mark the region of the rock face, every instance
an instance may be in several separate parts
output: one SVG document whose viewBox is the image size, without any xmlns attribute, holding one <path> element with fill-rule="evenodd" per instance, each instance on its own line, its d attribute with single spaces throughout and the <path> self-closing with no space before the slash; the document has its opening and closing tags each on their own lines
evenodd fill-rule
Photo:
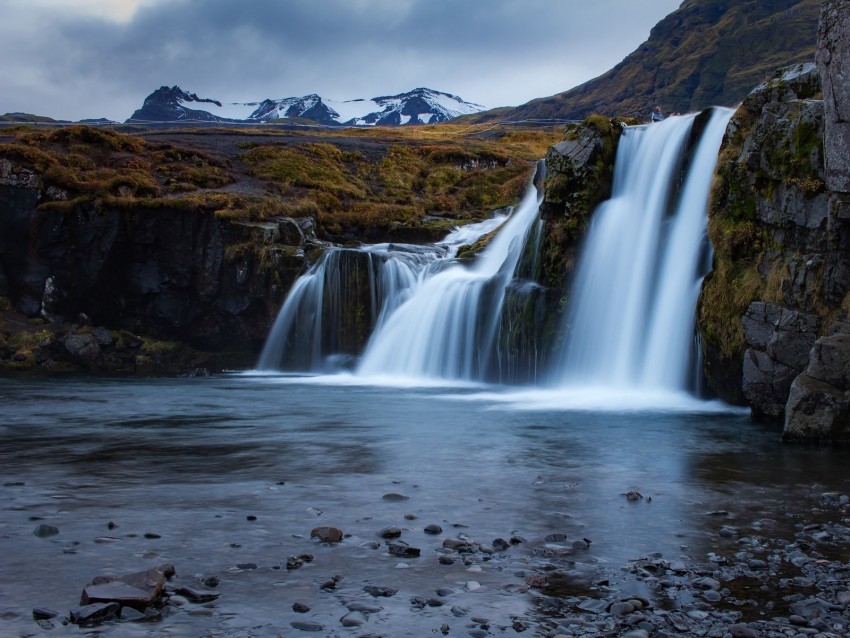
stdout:
<svg viewBox="0 0 850 638">
<path fill-rule="evenodd" d="M 211 209 L 134 208 L 113 211 L 90 204 L 77 204 L 70 212 L 38 209 L 38 203 L 45 197 L 36 178 L 16 170 L 6 161 L 0 168 L 0 207 L 5 213 L 0 219 L 0 295 L 8 297 L 18 312 L 30 317 L 40 316 L 51 321 L 77 322 L 81 315 L 95 323 L 161 339 L 182 341 L 202 350 L 258 351 L 286 291 L 305 265 L 305 232 L 296 220 L 282 218 L 260 223 L 238 222 L 218 218 Z M 63 343 L 70 354 L 82 360 L 97 358 L 96 334 L 70 337 Z"/>
<path fill-rule="evenodd" d="M 850 149 L 850 56 L 848 52 L 850 48 L 850 5 L 840 0 L 825 0 L 822 6 L 818 37 L 818 47 L 817 62 L 823 81 L 826 136 L 824 146 L 827 185 L 830 190 L 850 194 L 850 161 L 848 161 L 848 149 Z"/>
<path fill-rule="evenodd" d="M 850 326 L 846 320 L 848 281 L 850 277 L 850 150 L 850 4 L 835 0 L 826 0 L 822 5 L 818 39 L 818 66 L 823 82 L 824 110 L 824 152 L 826 185 L 829 190 L 828 214 L 835 222 L 835 231 L 830 237 L 834 252 L 824 265 L 829 280 L 826 292 L 830 307 L 840 306 L 839 319 L 832 322 L 826 334 L 815 343 L 805 371 L 796 378 L 791 386 L 785 413 L 784 439 L 841 442 L 850 442 Z"/>
<path fill-rule="evenodd" d="M 847 189 L 850 184 L 850 156 L 842 128 L 849 104 L 846 78 L 850 64 L 850 17 L 846 3 L 823 3 L 817 65 L 807 63 L 783 69 L 749 95 L 730 122 L 720 155 L 710 208 L 709 230 L 715 250 L 715 268 L 704 284 L 699 315 L 708 381 L 725 400 L 750 404 L 754 417 L 786 421 L 785 439 L 842 440 L 847 407 L 840 369 L 823 364 L 825 353 L 843 352 L 841 334 L 847 331 L 846 301 L 850 287 L 850 207 Z"/>
<path fill-rule="evenodd" d="M 817 337 L 820 319 L 817 315 L 788 309 L 778 305 L 761 302 L 752 302 L 743 318 L 744 336 L 749 346 L 744 355 L 743 370 L 743 390 L 755 417 L 777 418 L 783 415 L 790 387 L 794 379 L 806 366 L 811 348 Z"/>
<path fill-rule="evenodd" d="M 838 442 L 850 442 L 850 334 L 838 334 L 820 338 L 814 345 L 809 363 L 804 373 L 798 376 L 791 387 L 787 404 L 787 415 L 783 436 L 784 440 L 808 440 Z"/>
</svg>

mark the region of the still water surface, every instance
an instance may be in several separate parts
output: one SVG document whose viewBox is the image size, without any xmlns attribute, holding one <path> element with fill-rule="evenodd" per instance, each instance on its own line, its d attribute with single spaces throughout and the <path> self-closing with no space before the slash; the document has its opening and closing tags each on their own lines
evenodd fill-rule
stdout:
<svg viewBox="0 0 850 638">
<path fill-rule="evenodd" d="M 499 388 L 395 388 L 327 383 L 287 377 L 234 375 L 207 379 L 96 379 L 0 380 L 0 635 L 80 635 L 100 630 L 107 635 L 170 636 L 267 636 L 300 634 L 289 623 L 305 619 L 325 625 L 325 635 L 428 635 L 446 622 L 460 636 L 470 620 L 450 614 L 453 605 L 510 626 L 511 617 L 535 613 L 532 595 L 515 592 L 525 574 L 551 560 L 542 555 L 545 535 L 563 531 L 569 540 L 590 538 L 592 547 L 569 558 L 577 583 L 588 583 L 649 552 L 703 559 L 708 551 L 728 551 L 716 532 L 720 524 L 787 526 L 792 534 L 812 490 L 847 490 L 850 473 L 841 450 L 781 445 L 778 429 L 751 423 L 745 414 L 729 410 L 572 410 L 499 401 Z M 84 630 L 70 626 L 44 631 L 29 617 L 33 606 L 65 612 L 77 603 L 82 587 L 96 575 L 134 572 L 166 562 L 175 563 L 180 584 L 200 588 L 201 577 L 219 576 L 221 597 L 215 603 L 183 609 L 152 622 Z M 439 564 L 435 552 L 442 540 L 462 533 L 484 543 L 518 534 L 528 541 L 493 559 L 473 566 Z M 368 546 L 379 530 L 392 524 L 403 528 L 402 540 L 422 550 L 421 558 L 400 559 Z M 383 606 L 360 630 L 344 629 L 339 622 L 348 602 L 359 600 Z M 334 525 L 350 536 L 336 546 L 321 545 L 309 538 L 312 527 Z M 432 597 L 441 586 L 457 590 L 442 607 L 411 608 L 411 597 Z M 285 570 L 286 556 L 313 553 L 314 561 L 292 572 Z M 393 598 L 372 599 L 362 588 L 371 584 L 399 589 Z M 40 522 L 57 526 L 60 534 L 40 539 L 31 533 Z M 320 586 L 334 575 L 343 576 L 334 592 L 321 591 Z M 427 536 L 422 529 L 431 522 L 443 526 L 443 535 Z M 312 607 L 307 615 L 291 611 L 296 600 Z M 630 503 L 623 494 L 636 489 L 645 498 Z M 403 502 L 383 499 L 388 492 L 408 496 Z M 707 513 L 721 509 L 730 512 L 722 521 Z"/>
</svg>

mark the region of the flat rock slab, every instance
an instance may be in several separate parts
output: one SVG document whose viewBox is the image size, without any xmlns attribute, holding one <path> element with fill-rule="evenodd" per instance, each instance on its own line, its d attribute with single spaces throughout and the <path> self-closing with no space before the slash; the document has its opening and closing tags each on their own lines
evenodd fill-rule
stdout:
<svg viewBox="0 0 850 638">
<path fill-rule="evenodd" d="M 119 576 L 98 576 L 91 584 L 86 586 L 83 591 L 80 604 L 83 606 L 95 603 L 101 603 L 116 602 L 123 606 L 127 606 L 140 611 L 148 608 L 158 601 L 161 597 L 165 581 L 164 574 L 156 569 L 151 569 L 144 572 L 140 572 Z"/>
</svg>

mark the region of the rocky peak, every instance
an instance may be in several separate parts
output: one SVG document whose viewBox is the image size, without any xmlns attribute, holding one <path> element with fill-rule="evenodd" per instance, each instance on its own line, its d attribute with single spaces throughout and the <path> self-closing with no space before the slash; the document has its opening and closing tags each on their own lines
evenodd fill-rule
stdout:
<svg viewBox="0 0 850 638">
<path fill-rule="evenodd" d="M 184 120 L 192 119 L 210 121 L 220 119 L 204 110 L 189 108 L 186 104 L 210 104 L 222 108 L 222 103 L 216 100 L 208 98 L 200 98 L 194 93 L 186 92 L 176 85 L 171 87 L 165 86 L 160 87 L 146 98 L 141 109 L 135 111 L 129 120 L 146 121 L 161 121 Z"/>
</svg>

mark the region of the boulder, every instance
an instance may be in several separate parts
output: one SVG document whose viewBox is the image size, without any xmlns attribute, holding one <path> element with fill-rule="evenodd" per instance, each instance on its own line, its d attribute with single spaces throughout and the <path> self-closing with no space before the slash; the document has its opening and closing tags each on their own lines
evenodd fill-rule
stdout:
<svg viewBox="0 0 850 638">
<path fill-rule="evenodd" d="M 97 603 L 106 603 L 113 602 L 141 611 L 155 604 L 161 597 L 165 581 L 165 575 L 157 569 L 150 569 L 146 571 L 117 576 L 100 576 L 94 579 L 92 583 L 86 586 L 82 592 L 80 605 L 85 606 Z"/>
<path fill-rule="evenodd" d="M 809 353 L 817 338 L 820 321 L 819 316 L 760 301 L 751 303 L 742 321 L 745 340 L 750 347 L 745 352 L 743 366 L 743 390 L 756 418 L 782 418 L 792 382 L 805 368 L 809 360 Z"/>
<path fill-rule="evenodd" d="M 808 368 L 793 381 L 785 411 L 786 416 L 783 434 L 783 440 L 799 440 L 825 442 L 850 442 L 850 334 L 841 333 L 819 338 L 813 347 Z"/>
<path fill-rule="evenodd" d="M 310 534 L 311 538 L 316 538 L 323 542 L 327 542 L 331 543 L 340 542 L 343 538 L 343 532 L 338 528 L 327 526 L 321 526 L 313 529 Z"/>
</svg>

